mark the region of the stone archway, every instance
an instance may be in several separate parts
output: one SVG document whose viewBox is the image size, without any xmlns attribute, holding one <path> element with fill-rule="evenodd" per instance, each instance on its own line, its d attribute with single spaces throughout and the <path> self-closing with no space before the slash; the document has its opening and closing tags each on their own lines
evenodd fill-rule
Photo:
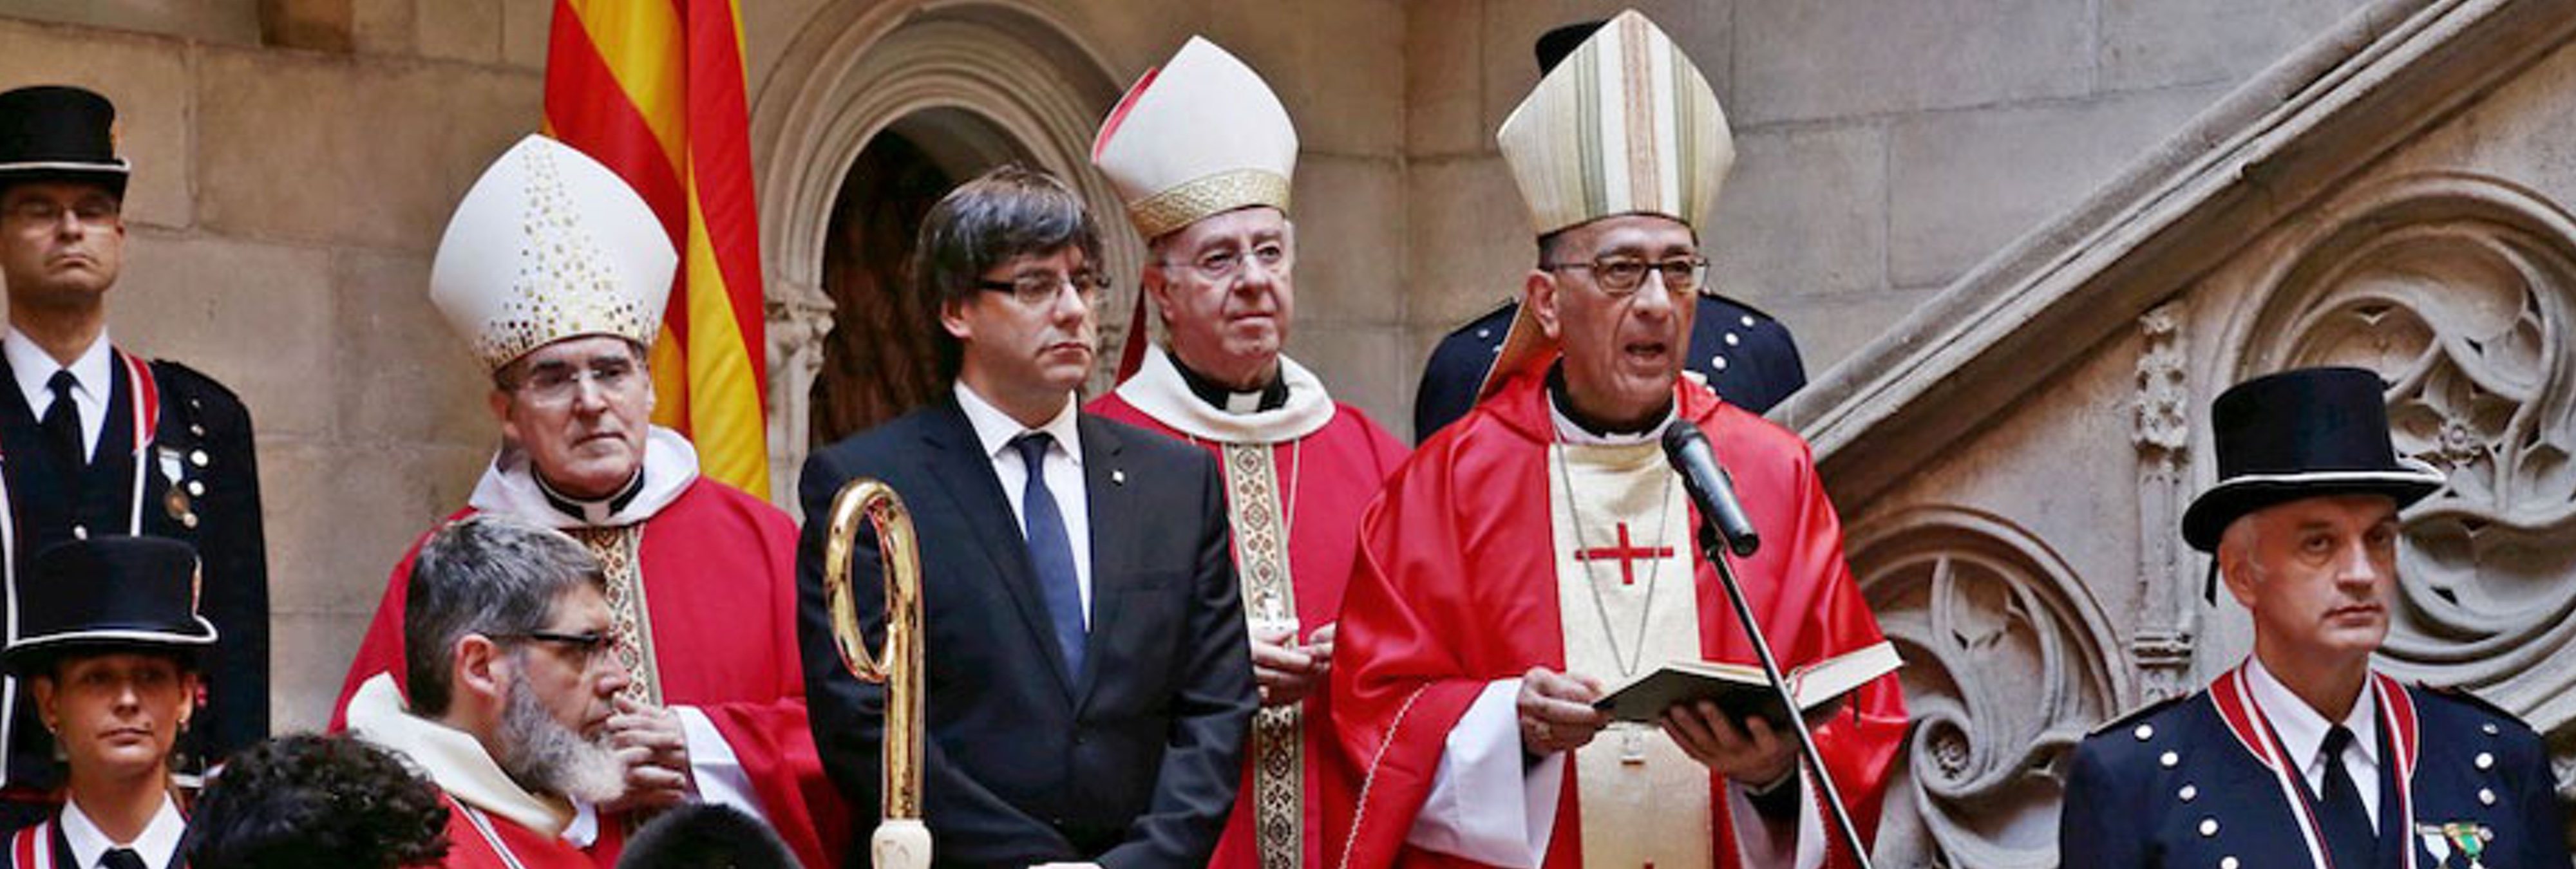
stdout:
<svg viewBox="0 0 2576 869">
<path fill-rule="evenodd" d="M 817 432 L 815 389 L 825 367 L 826 337 L 843 321 L 825 275 L 844 191 L 872 145 L 891 135 L 919 153 L 913 166 L 927 165 L 953 181 L 1003 160 L 1018 160 L 1061 176 L 1088 200 L 1106 235 L 1105 265 L 1115 274 L 1135 274 L 1143 253 L 1113 191 L 1087 167 L 1088 145 L 1097 123 L 1122 87 L 1098 52 L 1047 7 L 1017 0 L 934 1 L 828 5 L 792 42 L 753 104 L 753 146 L 761 161 L 761 220 L 767 229 L 770 443 L 773 492 L 788 493 Z M 1117 347 L 1127 324 L 1103 322 L 1103 346 Z M 1114 288 L 1102 310 L 1122 310 L 1127 299 Z M 901 314 L 872 318 L 890 329 Z"/>
</svg>

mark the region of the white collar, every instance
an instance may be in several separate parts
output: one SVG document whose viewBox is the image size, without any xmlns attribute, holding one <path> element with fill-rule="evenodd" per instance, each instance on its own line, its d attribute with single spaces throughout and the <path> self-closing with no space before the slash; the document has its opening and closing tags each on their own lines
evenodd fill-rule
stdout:
<svg viewBox="0 0 2576 869">
<path fill-rule="evenodd" d="M 1547 395 L 1551 420 L 1559 442 L 1570 445 L 1585 446 L 1632 446 L 1659 440 L 1663 432 L 1678 418 L 1679 400 L 1674 401 L 1663 419 L 1642 432 L 1630 433 L 1597 434 L 1587 430 L 1573 420 L 1556 401 L 1553 390 L 1541 389 Z"/>
<path fill-rule="evenodd" d="M 467 502 L 480 512 L 499 513 L 550 528 L 613 527 L 644 522 L 684 494 L 699 476 L 699 464 L 693 446 L 677 432 L 655 425 L 648 430 L 642 464 L 644 481 L 641 491 L 614 513 L 576 518 L 555 508 L 534 476 L 525 450 L 506 443 L 496 454 Z"/>
<path fill-rule="evenodd" d="M 404 755 L 430 775 L 432 782 L 455 799 L 551 837 L 563 836 L 576 811 L 568 800 L 530 793 L 508 776 L 472 734 L 409 713 L 389 671 L 369 677 L 351 699 L 347 709 L 347 729 L 361 740 Z"/>
<path fill-rule="evenodd" d="M 60 815 L 60 826 L 78 869 L 97 867 L 104 853 L 113 847 L 129 847 L 138 853 L 146 867 L 170 867 L 185 827 L 185 821 L 172 798 L 165 792 L 160 806 L 139 836 L 131 844 L 112 841 L 79 806 L 76 801 L 66 801 Z"/>
<path fill-rule="evenodd" d="M 960 407 L 975 433 L 988 460 L 997 459 L 1016 437 L 1031 430 L 989 403 L 961 379 L 952 384 Z M 1083 463 L 1077 423 L 1078 411 L 1072 395 L 1068 393 L 1063 407 L 1056 416 L 1034 430 L 1047 433 L 1072 459 L 1077 468 Z"/>
<path fill-rule="evenodd" d="M 1283 354 L 1278 359 L 1281 379 L 1289 389 L 1286 404 L 1273 410 L 1234 413 L 1212 407 L 1193 393 L 1162 346 L 1148 346 L 1139 370 L 1116 390 L 1116 395 L 1142 413 L 1194 437 L 1226 443 L 1278 443 L 1296 440 L 1318 431 L 1331 422 L 1337 410 L 1319 377 Z"/>
<path fill-rule="evenodd" d="M 68 366 L 61 365 L 41 347 L 14 327 L 10 327 L 0 339 L 0 353 L 4 353 L 18 387 L 31 410 L 49 399 L 50 391 L 47 384 L 55 371 L 68 368 L 78 382 L 76 389 L 101 405 L 107 403 L 112 383 L 112 344 L 104 328 L 86 350 Z"/>
<path fill-rule="evenodd" d="M 2248 656 L 2247 682 L 2256 704 L 2272 727 L 2294 769 L 2305 771 L 2315 764 L 2318 752 L 2331 725 L 2319 712 L 2277 680 L 2255 656 Z M 2353 733 L 2355 743 L 2374 766 L 2380 762 L 2375 696 L 2366 677 L 2361 692 L 2341 724 Z"/>
</svg>

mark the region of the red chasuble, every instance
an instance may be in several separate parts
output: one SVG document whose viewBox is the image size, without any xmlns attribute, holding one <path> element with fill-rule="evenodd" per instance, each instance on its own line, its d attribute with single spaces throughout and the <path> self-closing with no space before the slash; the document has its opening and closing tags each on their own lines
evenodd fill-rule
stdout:
<svg viewBox="0 0 2576 869">
<path fill-rule="evenodd" d="M 1361 512 L 1405 454 L 1405 447 L 1355 409 L 1335 402 L 1330 422 L 1302 438 L 1277 442 L 1270 453 L 1289 534 L 1287 541 L 1300 643 L 1341 616 L 1343 594 L 1356 555 Z M 1325 843 L 1339 840 L 1339 829 L 1327 830 L 1328 804 L 1348 801 L 1352 769 L 1332 731 L 1328 691 L 1316 690 L 1302 702 L 1303 760 L 1301 866 L 1327 866 Z M 1255 758 L 1249 750 L 1235 806 L 1209 865 L 1217 869 L 1256 869 L 1262 865 L 1255 830 Z M 1093 401 L 1087 411 L 1203 445 L 1225 463 L 1221 443 L 1195 436 L 1144 412 L 1124 399 L 1122 390 Z M 1336 640 L 1337 651 L 1349 634 L 1343 632 Z"/>
<path fill-rule="evenodd" d="M 847 813 L 824 774 L 808 728 L 797 639 L 794 580 L 795 528 L 783 511 L 724 485 L 695 477 L 677 497 L 646 520 L 637 552 L 665 703 L 700 709 L 713 723 L 746 771 L 769 821 L 806 865 L 834 867 L 847 839 Z M 367 678 L 382 671 L 404 680 L 403 607 L 415 554 L 422 541 L 416 541 L 393 571 L 378 611 L 362 641 L 333 714 L 331 730 L 343 730 L 350 698 Z"/>
<path fill-rule="evenodd" d="M 1358 764 L 1357 794 L 1336 826 L 1351 833 L 1327 865 L 1370 868 L 1392 865 L 1463 865 L 1469 861 L 1404 843 L 1435 780 L 1448 734 L 1490 681 L 1522 676 L 1533 665 L 1563 670 L 1565 660 L 1547 456 L 1555 435 L 1540 368 L 1532 367 L 1422 447 L 1397 472 L 1363 518 L 1361 556 L 1344 602 L 1332 691 L 1344 752 Z M 1839 522 L 1816 475 L 1808 447 L 1796 436 L 1686 380 L 1675 386 L 1681 417 L 1703 428 L 1763 539 L 1757 556 L 1736 563 L 1749 600 L 1784 668 L 1857 649 L 1883 639 L 1844 562 Z M 1859 689 L 1845 709 L 1815 731 L 1823 756 L 1861 830 L 1874 833 L 1880 800 L 1906 725 L 1901 693 L 1892 674 Z M 1750 664 L 1756 660 L 1712 567 L 1693 555 L 1701 645 L 1707 659 Z M 1568 764 L 1546 857 L 1549 868 L 1582 865 L 1575 764 Z M 1710 823 L 1717 866 L 1736 866 L 1738 854 L 1722 778 L 1710 776 Z M 1852 865 L 1837 841 L 1828 845 L 1828 866 Z"/>
<path fill-rule="evenodd" d="M 450 813 L 445 832 L 451 846 L 439 865 L 448 869 L 592 869 L 616 864 L 622 842 L 613 831 L 603 831 L 602 840 L 586 851 L 554 836 L 518 825 L 508 818 L 472 808 L 443 793 L 439 797 Z"/>
</svg>

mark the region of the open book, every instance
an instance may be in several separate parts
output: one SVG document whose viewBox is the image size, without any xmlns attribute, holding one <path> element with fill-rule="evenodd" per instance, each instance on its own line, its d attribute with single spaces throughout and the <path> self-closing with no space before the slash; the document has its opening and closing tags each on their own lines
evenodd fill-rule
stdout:
<svg viewBox="0 0 2576 869">
<path fill-rule="evenodd" d="M 1595 705 L 1620 721 L 1652 723 L 1673 704 L 1710 700 L 1740 726 L 1756 714 L 1769 721 L 1775 732 L 1785 732 L 1791 718 L 1758 665 L 1676 660 L 1613 688 Z M 1812 713 L 1871 680 L 1896 670 L 1903 662 L 1889 641 L 1875 644 L 1785 671 L 1784 676 L 1803 713 Z"/>
</svg>

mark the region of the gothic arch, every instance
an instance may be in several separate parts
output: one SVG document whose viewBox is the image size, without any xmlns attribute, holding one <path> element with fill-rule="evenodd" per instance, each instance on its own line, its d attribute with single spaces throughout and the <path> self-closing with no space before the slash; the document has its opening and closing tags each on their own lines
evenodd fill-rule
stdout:
<svg viewBox="0 0 2576 869">
<path fill-rule="evenodd" d="M 1087 148 L 1095 126 L 1122 88 L 1101 55 L 1050 7 L 1028 0 L 915 0 L 872 4 L 830 3 L 803 27 L 761 89 L 753 108 L 753 148 L 760 159 L 761 219 L 768 241 L 766 252 L 771 474 L 774 492 L 794 492 L 794 477 L 810 447 L 808 403 L 824 335 L 832 328 L 833 305 L 821 289 L 824 249 L 836 195 L 853 163 L 873 137 L 897 127 L 935 151 L 1023 159 L 1064 179 L 1089 201 L 1107 236 L 1106 264 L 1112 274 L 1136 274 L 1142 254 L 1113 191 L 1087 168 Z M 1103 322 L 1103 347 L 1116 347 L 1125 324 Z M 1114 291 L 1101 310 L 1118 310 L 1122 300 Z"/>
<path fill-rule="evenodd" d="M 1999 516 L 1959 507 L 1914 507 L 1870 521 L 1849 533 L 1850 563 L 1883 631 L 1908 662 L 1900 674 L 1914 730 L 1888 796 L 1876 851 L 1890 865 L 1953 865 L 2005 869 L 2056 866 L 2056 818 L 2063 787 L 2061 764 L 2093 723 L 2116 713 L 2132 690 L 2116 636 L 2079 576 L 2045 543 Z"/>
<path fill-rule="evenodd" d="M 2523 187 L 2493 177 L 2447 172 L 2405 176 L 2355 191 L 2322 213 L 2334 216 L 2292 239 L 2226 328 L 2225 357 L 2212 368 L 2230 382 L 2289 367 L 2334 364 L 2371 368 L 2388 380 L 2391 421 L 2399 451 L 2443 468 L 2451 484 L 2405 512 L 2406 543 L 2401 552 L 2399 602 L 2379 663 L 2407 678 L 2470 687 L 2527 717 L 2539 730 L 2564 735 L 2576 721 L 2576 667 L 2553 663 L 2576 647 L 2576 420 L 2576 248 L 2576 222 L 2558 205 Z"/>
</svg>

